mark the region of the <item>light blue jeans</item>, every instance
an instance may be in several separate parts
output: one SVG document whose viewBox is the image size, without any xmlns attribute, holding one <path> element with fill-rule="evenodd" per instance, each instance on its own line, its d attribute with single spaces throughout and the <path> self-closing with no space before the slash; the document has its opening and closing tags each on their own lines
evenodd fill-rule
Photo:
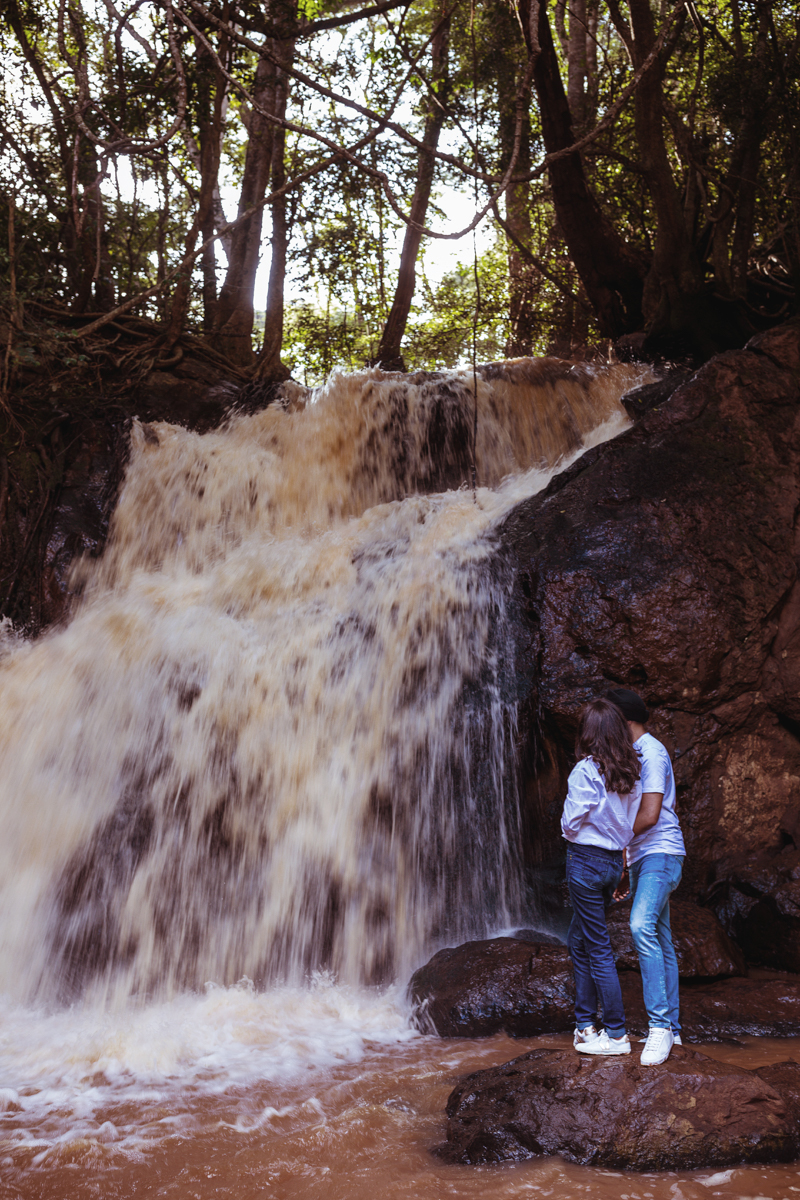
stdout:
<svg viewBox="0 0 800 1200">
<path fill-rule="evenodd" d="M 630 920 L 631 933 L 638 954 L 642 979 L 644 1002 L 651 1028 L 671 1028 L 675 1034 L 680 1032 L 678 966 L 671 935 L 669 905 L 669 896 L 681 880 L 683 856 L 654 852 L 630 865 L 630 880 L 633 899 Z"/>
</svg>

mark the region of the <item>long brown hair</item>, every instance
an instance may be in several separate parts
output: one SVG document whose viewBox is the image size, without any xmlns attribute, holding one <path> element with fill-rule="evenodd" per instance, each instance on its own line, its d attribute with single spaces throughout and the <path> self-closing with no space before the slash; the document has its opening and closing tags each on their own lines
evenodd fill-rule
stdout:
<svg viewBox="0 0 800 1200">
<path fill-rule="evenodd" d="M 604 779 L 607 790 L 623 795 L 631 792 L 640 775 L 640 762 L 632 744 L 628 727 L 622 712 L 615 704 L 606 699 L 596 699 L 586 704 L 581 713 L 576 744 L 576 753 L 579 759 L 591 756 Z"/>
</svg>

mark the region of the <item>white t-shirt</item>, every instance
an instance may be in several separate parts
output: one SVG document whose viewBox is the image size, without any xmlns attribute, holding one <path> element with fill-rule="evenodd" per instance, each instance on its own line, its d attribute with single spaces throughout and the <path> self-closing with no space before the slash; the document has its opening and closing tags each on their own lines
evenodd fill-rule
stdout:
<svg viewBox="0 0 800 1200">
<path fill-rule="evenodd" d="M 633 821 L 640 802 L 638 783 L 632 793 L 621 797 L 615 792 L 608 792 L 601 774 L 591 758 L 584 758 L 575 765 L 568 779 L 568 789 L 561 820 L 562 834 L 569 842 L 602 847 L 609 850 L 620 851 L 629 844 L 633 835 Z"/>
<path fill-rule="evenodd" d="M 633 839 L 628 848 L 628 860 L 631 864 L 650 854 L 661 853 L 684 856 L 686 852 L 684 841 L 675 809 L 676 799 L 676 790 L 672 765 L 666 748 L 649 733 L 645 733 L 633 744 L 641 760 L 640 794 L 654 792 L 664 794 L 659 818 L 655 825 Z M 635 811 L 631 819 L 635 819 Z"/>
</svg>

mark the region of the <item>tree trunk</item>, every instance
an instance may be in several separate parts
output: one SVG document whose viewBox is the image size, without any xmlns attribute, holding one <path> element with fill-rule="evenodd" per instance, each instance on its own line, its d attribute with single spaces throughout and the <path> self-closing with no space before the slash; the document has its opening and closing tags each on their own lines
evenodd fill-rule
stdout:
<svg viewBox="0 0 800 1200">
<path fill-rule="evenodd" d="M 252 113 L 238 211 L 239 216 L 251 214 L 236 226 L 232 233 L 228 269 L 217 303 L 215 326 L 217 347 L 236 365 L 248 366 L 253 362 L 252 334 L 254 319 L 254 285 L 260 255 L 264 200 L 272 171 L 276 125 L 255 108 Z M 286 43 L 279 36 L 296 27 L 296 0 L 272 0 L 269 8 L 270 26 L 276 34 L 265 39 L 265 48 L 272 57 L 259 59 L 252 91 L 253 99 L 267 113 L 277 116 L 282 87 L 279 81 L 280 69 L 273 60 L 285 53 Z"/>
<path fill-rule="evenodd" d="M 73 205 L 73 175 L 77 174 L 77 181 L 85 186 L 91 185 L 97 177 L 97 162 L 93 147 L 87 147 L 84 139 L 80 134 L 76 140 L 71 128 L 68 129 L 69 115 L 64 113 L 35 47 L 28 37 L 25 21 L 15 0 L 8 0 L 5 6 L 5 13 L 28 65 L 37 79 L 51 114 L 52 126 L 58 150 L 58 159 L 67 202 L 67 211 L 63 218 L 60 239 L 65 251 L 65 267 L 72 295 L 78 299 L 72 302 L 77 311 L 84 311 L 90 298 L 97 252 L 97 227 L 92 228 L 88 239 L 86 235 L 86 220 L 81 224 L 80 217 L 75 211 L 78 201 Z M 53 199 L 53 209 L 58 212 L 60 201 Z M 101 252 L 103 247 L 103 231 L 101 228 Z M 92 214 L 86 213 L 90 223 Z M 84 204 L 89 203 L 84 193 Z"/>
<path fill-rule="evenodd" d="M 214 222 L 213 201 L 218 182 L 221 145 L 222 99 L 224 92 L 224 79 L 218 71 L 210 54 L 201 40 L 195 39 L 197 70 L 197 101 L 200 150 L 199 167 L 201 180 L 197 209 L 185 241 L 184 254 L 186 258 L 194 252 L 199 234 L 204 241 L 213 236 Z M 173 296 L 166 349 L 170 350 L 184 330 L 190 300 L 193 266 L 189 266 L 178 278 Z M 203 277 L 204 327 L 210 327 L 216 302 L 216 288 L 215 257 L 213 247 L 209 247 L 203 252 L 201 264 Z"/>
<path fill-rule="evenodd" d="M 266 381 L 278 381 L 288 378 L 290 373 L 281 360 L 284 319 L 284 291 L 288 242 L 287 205 L 286 195 L 282 195 L 271 204 L 272 219 L 271 258 L 266 309 L 263 344 L 255 376 Z M 282 67 L 276 79 L 275 110 L 277 115 L 284 116 L 289 95 L 290 81 L 285 69 L 290 66 L 294 56 L 295 40 L 287 40 L 280 43 L 282 50 Z M 273 193 L 286 183 L 285 149 L 286 145 L 285 129 L 277 128 L 274 135 L 270 182 Z"/>
<path fill-rule="evenodd" d="M 505 194 L 505 218 L 508 234 L 506 241 L 509 289 L 509 314 L 510 334 L 506 347 L 507 357 L 530 356 L 533 351 L 533 332 L 535 324 L 535 282 L 537 275 L 535 268 L 520 250 L 518 243 L 529 248 L 533 239 L 530 209 L 530 183 L 526 180 L 511 184 Z M 505 173 L 512 158 L 516 124 L 516 92 L 520 65 L 514 52 L 515 44 L 519 44 L 519 29 L 512 22 L 507 4 L 502 1 L 492 5 L 492 20 L 495 31 L 497 50 L 491 70 L 497 81 L 499 118 L 500 170 Z M 525 111 L 515 174 L 528 175 L 531 169 L 530 141 L 531 137 L 530 115 Z"/>
<path fill-rule="evenodd" d="M 75 144 L 74 188 L 72 224 L 74 255 L 73 275 L 75 286 L 74 312 L 83 313 L 92 301 L 95 308 L 101 311 L 110 311 L 114 306 L 114 291 L 100 188 L 100 167 L 94 145 L 79 134 Z M 77 221 L 74 212 L 74 208 L 78 208 Z"/>
<path fill-rule="evenodd" d="M 570 0 L 569 10 L 568 59 L 568 75 L 567 96 L 574 130 L 581 134 L 585 131 L 586 115 L 585 91 L 587 72 L 587 7 L 586 0 Z"/>
<path fill-rule="evenodd" d="M 642 320 L 642 268 L 605 217 L 589 188 L 579 153 L 575 152 L 550 164 L 549 175 L 557 219 L 572 259 L 604 335 L 613 338 L 638 330 Z M 547 152 L 552 153 L 570 146 L 575 140 L 568 101 L 561 77 L 545 4 L 538 5 L 538 53 L 534 69 L 534 84 L 538 98 L 542 135 Z M 529 43 L 534 40 L 528 27 L 526 34 Z"/>
<path fill-rule="evenodd" d="M 743 148 L 737 210 L 731 257 L 733 291 L 739 297 L 746 298 L 749 254 L 755 221 L 756 189 L 761 156 L 761 144 L 767 113 L 769 82 L 767 59 L 768 13 L 764 2 L 757 5 L 758 26 L 750 76 L 746 90 L 741 135 Z"/>
<path fill-rule="evenodd" d="M 681 197 L 673 175 L 664 136 L 663 63 L 658 60 L 642 78 L 635 94 L 634 120 L 639 162 L 655 209 L 657 221 L 652 263 L 645 284 L 643 307 L 646 322 L 651 330 L 677 330 L 685 321 L 685 298 L 695 297 L 702 287 L 702 271 L 685 223 Z M 631 17 L 633 66 L 638 69 L 650 53 L 657 38 L 649 0 L 628 0 Z"/>
<path fill-rule="evenodd" d="M 760 160 L 760 143 L 767 116 L 767 94 L 770 82 L 766 63 L 768 16 L 765 3 L 758 6 L 758 21 L 755 53 L 749 63 L 742 41 L 738 20 L 734 25 L 738 35 L 734 37 L 739 83 L 740 103 L 739 120 L 733 122 L 735 134 L 727 171 L 714 216 L 711 252 L 716 292 L 728 298 L 746 296 L 748 255 L 751 243 L 755 209 L 756 184 Z M 791 139 L 794 132 L 793 126 L 788 132 Z"/>
<path fill-rule="evenodd" d="M 428 112 L 418 162 L 415 189 L 410 211 L 410 222 L 406 227 L 394 300 L 386 322 L 376 356 L 376 363 L 388 370 L 406 370 L 401 353 L 401 344 L 405 331 L 416 284 L 416 261 L 422 237 L 419 226 L 424 225 L 435 171 L 435 153 L 444 119 L 448 88 L 448 55 L 450 20 L 449 16 L 440 20 L 432 42 L 431 85 L 435 94 L 428 99 Z"/>
</svg>

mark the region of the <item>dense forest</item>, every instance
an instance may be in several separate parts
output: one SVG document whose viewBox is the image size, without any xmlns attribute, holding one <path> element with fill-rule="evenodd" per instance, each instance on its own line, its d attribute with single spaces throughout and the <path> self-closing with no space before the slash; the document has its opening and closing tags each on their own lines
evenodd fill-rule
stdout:
<svg viewBox="0 0 800 1200">
<path fill-rule="evenodd" d="M 1 242 L 3 394 L 55 337 L 61 365 L 115 357 L 114 342 L 135 317 L 156 347 L 150 363 L 168 367 L 188 336 L 241 379 L 319 381 L 335 364 L 406 369 L 551 351 L 568 355 L 616 341 L 619 351 L 703 358 L 796 311 L 800 263 L 800 4 L 759 0 L 379 0 L 366 6 L 323 0 L 3 0 L 0 185 L 7 235 Z M 39 321 L 41 347 L 23 337 L 28 320 Z"/>
</svg>

